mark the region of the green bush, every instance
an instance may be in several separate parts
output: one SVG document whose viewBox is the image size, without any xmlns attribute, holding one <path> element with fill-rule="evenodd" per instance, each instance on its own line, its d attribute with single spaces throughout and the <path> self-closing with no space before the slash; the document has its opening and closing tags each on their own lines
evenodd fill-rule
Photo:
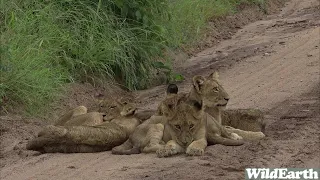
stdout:
<svg viewBox="0 0 320 180">
<path fill-rule="evenodd" d="M 25 105 L 29 110 L 45 108 L 61 91 L 61 87 L 67 82 L 87 80 L 91 82 L 108 79 L 115 79 L 126 85 L 130 89 L 137 89 L 147 84 L 151 77 L 152 69 L 157 68 L 155 59 L 165 59 L 163 51 L 168 48 L 176 48 L 196 41 L 210 18 L 227 14 L 234 11 L 237 4 L 244 1 L 252 3 L 261 2 L 262 0 L 141 0 L 61 0 L 52 1 L 43 0 L 13 0 L 9 1 L 0 1 L 1 45 L 0 44 L 1 62 L 0 66 L 1 78 L 0 86 L 1 106 L 8 100 Z M 179 80 L 184 77 L 176 76 Z M 171 77 L 173 73 L 169 70 Z"/>
</svg>

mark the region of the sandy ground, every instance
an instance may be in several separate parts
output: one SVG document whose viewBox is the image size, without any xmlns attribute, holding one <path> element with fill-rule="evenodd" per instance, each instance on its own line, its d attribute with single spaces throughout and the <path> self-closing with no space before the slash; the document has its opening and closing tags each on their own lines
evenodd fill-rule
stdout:
<svg viewBox="0 0 320 180">
<path fill-rule="evenodd" d="M 81 154 L 43 154 L 21 151 L 19 160 L 1 165 L 0 179 L 12 180 L 29 179 L 57 179 L 61 180 L 80 179 L 169 179 L 244 179 L 244 168 L 249 167 L 307 167 L 320 168 L 320 121 L 319 99 L 320 89 L 319 77 L 320 63 L 320 31 L 319 0 L 292 0 L 285 5 L 280 14 L 270 16 L 266 19 L 252 23 L 240 29 L 231 39 L 223 41 L 215 46 L 205 50 L 184 62 L 182 66 L 177 68 L 188 80 L 178 85 L 182 91 L 186 91 L 190 88 L 189 78 L 197 74 L 207 75 L 215 69 L 219 69 L 221 79 L 231 98 L 228 108 L 248 108 L 252 107 L 265 110 L 267 119 L 266 138 L 257 142 L 249 142 L 242 146 L 236 147 L 229 147 L 218 145 L 208 147 L 204 156 L 200 157 L 189 157 L 182 155 L 169 158 L 158 158 L 153 154 L 143 154 L 127 156 L 121 156 L 113 155 L 109 152 Z M 165 86 L 159 86 L 154 88 L 137 92 L 137 96 L 144 106 L 153 110 L 164 95 Z M 35 131 L 41 124 L 34 124 L 16 127 L 20 133 Z M 3 152 L 11 148 L 20 147 L 21 142 L 15 142 L 9 147 L 1 147 Z M 1 135 L 6 136 L 4 130 Z M 3 154 L 0 158 L 5 159 Z M 28 140 L 29 136 L 23 140 Z"/>
</svg>

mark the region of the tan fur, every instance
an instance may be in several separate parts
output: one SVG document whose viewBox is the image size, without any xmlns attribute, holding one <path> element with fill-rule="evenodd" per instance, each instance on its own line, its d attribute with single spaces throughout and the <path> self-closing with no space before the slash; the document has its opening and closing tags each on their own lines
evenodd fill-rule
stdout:
<svg viewBox="0 0 320 180">
<path fill-rule="evenodd" d="M 222 111 L 221 113 L 222 125 L 229 126 L 239 129 L 247 131 L 259 132 L 263 132 L 265 131 L 265 127 L 266 125 L 264 119 L 264 114 L 261 110 L 257 109 L 253 109 L 252 108 L 248 109 L 227 109 Z"/>
<path fill-rule="evenodd" d="M 143 109 L 139 108 L 139 110 L 138 108 L 135 114 L 135 117 L 139 119 L 143 122 L 150 118 L 152 116 L 156 114 L 156 110 L 148 109 Z"/>
<path fill-rule="evenodd" d="M 80 115 L 88 113 L 87 112 L 87 108 L 84 106 L 79 106 L 69 111 L 62 116 L 56 121 L 54 125 L 63 125 L 68 121 L 73 118 Z"/>
<path fill-rule="evenodd" d="M 125 98 L 122 98 L 118 100 L 110 100 L 104 99 L 106 100 L 100 100 L 99 103 L 99 107 L 98 112 L 104 113 L 105 115 L 103 119 L 105 121 L 110 121 L 113 119 L 115 119 L 121 116 L 121 111 L 122 111 L 124 106 L 130 102 L 130 100 Z"/>
<path fill-rule="evenodd" d="M 163 127 L 167 122 L 167 118 L 171 116 L 176 113 L 178 101 L 184 101 L 180 99 L 190 99 L 188 100 L 196 99 L 195 103 L 196 101 L 202 101 L 201 96 L 196 96 L 197 98 L 193 98 L 197 95 L 192 91 L 188 94 L 167 94 L 166 98 L 159 104 L 156 115 L 147 120 L 136 128 L 135 132 L 133 133 L 125 143 L 119 146 L 112 149 L 112 154 L 134 154 L 142 152 L 149 153 L 147 152 L 152 152 L 164 146 L 161 142 L 163 134 L 166 138 L 170 132 L 163 132 Z M 206 113 L 204 118 L 209 119 L 206 126 L 208 130 L 207 134 L 209 144 L 239 145 L 243 144 L 243 141 L 238 141 L 242 138 L 236 134 L 228 131 L 222 126 L 217 122 L 215 121 L 213 117 Z M 216 95 L 214 93 L 211 98 L 213 102 L 220 99 L 218 98 L 212 98 Z M 180 114 L 187 113 L 189 112 L 180 112 Z"/>
<path fill-rule="evenodd" d="M 255 118 L 252 118 L 252 120 L 245 118 L 250 116 L 243 116 L 240 119 L 239 112 L 245 113 L 243 114 L 249 113 L 248 111 L 230 110 L 224 111 L 229 99 L 229 96 L 220 83 L 218 77 L 218 73 L 216 72 L 210 75 L 206 78 L 202 76 L 195 76 L 193 79 L 193 87 L 189 94 L 189 98 L 194 100 L 199 101 L 203 100 L 203 102 L 206 107 L 206 112 L 209 114 L 220 124 L 231 126 L 235 125 L 235 121 L 231 121 L 234 120 L 239 120 L 235 127 L 236 128 L 244 128 L 240 129 L 228 128 L 227 131 L 231 133 L 235 133 L 241 136 L 244 136 L 244 140 L 260 139 L 264 137 L 262 132 L 256 133 L 251 132 L 253 127 L 262 127 L 259 119 Z M 227 120 L 229 119 L 231 124 L 229 124 Z M 261 113 L 259 117 L 263 116 Z M 258 117 L 256 116 L 251 116 L 252 117 Z M 231 122 L 234 122 L 233 125 Z"/>
<path fill-rule="evenodd" d="M 122 155 L 137 154 L 141 152 L 147 153 L 152 152 L 154 152 L 161 147 L 162 147 L 162 139 L 164 128 L 164 124 L 166 120 L 166 117 L 162 116 L 152 116 L 151 118 L 143 122 L 143 123 L 136 127 L 135 131 L 132 133 L 127 141 L 121 145 L 116 147 L 112 149 L 112 153 Z"/>
<path fill-rule="evenodd" d="M 162 141 L 164 126 L 165 122 L 166 124 L 167 117 L 174 113 L 177 103 L 180 97 L 180 95 L 169 93 L 163 101 L 159 104 L 157 112 L 154 117 L 152 116 L 137 127 L 133 133 L 125 143 L 119 146 L 112 149 L 112 153 L 115 154 L 126 155 L 133 154 L 137 154 L 141 152 L 147 153 L 151 152 L 155 152 L 159 148 L 163 147 L 164 143 Z"/>
<path fill-rule="evenodd" d="M 120 126 L 125 130 L 128 136 L 133 133 L 133 132 L 138 125 L 140 124 L 140 120 L 135 117 L 136 106 L 135 105 L 131 103 L 126 103 L 128 104 L 123 105 L 122 110 L 120 113 L 121 116 L 110 121 L 112 123 L 118 124 Z M 105 126 L 103 125 L 109 122 L 108 121 L 98 125 L 97 126 L 97 127 L 101 126 Z"/>
<path fill-rule="evenodd" d="M 80 152 L 94 152 L 110 150 L 112 148 L 121 144 L 126 141 L 129 136 L 140 123 L 140 120 L 134 117 L 135 106 L 131 104 L 126 104 L 123 108 L 121 114 L 119 118 L 104 122 L 98 125 L 94 126 L 76 125 L 78 126 L 54 126 L 52 125 L 48 126 L 41 131 L 36 138 L 28 142 L 27 149 L 31 150 L 35 150 L 43 152 L 61 152 L 65 153 Z"/>
<path fill-rule="evenodd" d="M 136 109 L 136 107 L 131 104 L 128 103 L 127 100 L 119 99 L 121 100 L 100 100 L 99 103 L 99 107 L 98 112 L 91 112 L 87 113 L 87 108 L 84 106 L 79 106 L 69 111 L 58 119 L 54 125 L 65 126 L 77 126 L 82 125 L 93 126 L 98 125 L 104 122 L 105 121 L 111 121 L 112 119 L 116 119 L 121 117 L 126 115 L 124 114 L 133 113 L 128 111 L 133 108 Z"/>
<path fill-rule="evenodd" d="M 225 127 L 227 131 L 235 133 L 241 136 L 243 139 L 251 141 L 259 140 L 265 137 L 265 135 L 261 132 L 244 131 L 244 130 L 234 128 L 230 126 L 225 126 Z"/>
<path fill-rule="evenodd" d="M 205 149 L 207 145 L 206 134 L 206 117 L 204 112 L 201 106 L 195 106 L 191 103 L 186 102 L 182 102 L 177 105 L 175 111 L 171 117 L 170 116 L 165 124 L 164 136 L 163 139 L 166 143 L 166 145 L 156 151 L 158 157 L 166 157 L 181 153 L 186 153 L 187 155 L 196 156 L 203 155 Z"/>
<path fill-rule="evenodd" d="M 168 94 L 164 100 L 159 103 L 156 113 L 156 115 L 161 116 L 169 116 L 174 113 L 175 109 L 176 106 L 179 99 L 180 99 L 185 95 L 183 94 Z"/>
<path fill-rule="evenodd" d="M 227 132 L 225 128 L 217 122 L 208 114 L 204 112 L 202 102 L 195 101 L 191 99 L 190 100 L 188 95 L 184 95 L 186 96 L 180 98 L 175 109 L 168 119 L 165 124 L 165 128 L 163 136 L 163 140 L 167 142 L 166 146 L 158 150 L 157 153 L 158 157 L 167 157 L 176 154 L 185 152 L 186 154 L 194 156 L 195 155 L 203 155 L 205 147 L 209 144 L 237 145 L 241 145 L 244 143 L 239 136 L 233 133 Z"/>
<path fill-rule="evenodd" d="M 87 152 L 96 152 L 109 150 L 113 147 L 118 145 L 122 143 L 126 140 L 128 136 L 124 129 L 120 126 L 114 123 L 108 123 L 103 126 L 96 127 L 92 126 L 56 126 L 50 125 L 45 128 L 39 133 L 39 137 L 34 138 L 33 140 L 29 141 L 26 148 L 29 150 L 36 150 L 36 151 L 52 153 L 54 152 L 69 153 L 73 153 L 78 152 L 82 153 Z"/>
<path fill-rule="evenodd" d="M 66 123 L 62 125 L 65 126 L 74 126 L 85 125 L 92 126 L 97 125 L 103 123 L 104 120 L 103 119 L 105 114 L 104 113 L 94 112 L 88 112 L 90 113 L 83 114 L 76 116 L 65 122 Z"/>
</svg>

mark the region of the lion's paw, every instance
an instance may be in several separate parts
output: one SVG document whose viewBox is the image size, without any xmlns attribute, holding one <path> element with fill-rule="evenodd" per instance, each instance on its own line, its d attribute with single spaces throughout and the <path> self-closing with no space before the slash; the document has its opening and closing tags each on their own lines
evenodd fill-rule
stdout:
<svg viewBox="0 0 320 180">
<path fill-rule="evenodd" d="M 164 148 L 159 149 L 156 151 L 157 157 L 161 158 L 164 157 L 168 157 L 174 155 L 178 153 L 176 149 L 172 146 L 167 146 Z"/>
<path fill-rule="evenodd" d="M 236 140 L 241 140 L 244 138 L 235 133 L 231 133 L 231 139 Z"/>
<path fill-rule="evenodd" d="M 204 149 L 196 147 L 191 147 L 189 146 L 186 151 L 186 154 L 190 156 L 200 156 L 204 154 Z"/>
</svg>

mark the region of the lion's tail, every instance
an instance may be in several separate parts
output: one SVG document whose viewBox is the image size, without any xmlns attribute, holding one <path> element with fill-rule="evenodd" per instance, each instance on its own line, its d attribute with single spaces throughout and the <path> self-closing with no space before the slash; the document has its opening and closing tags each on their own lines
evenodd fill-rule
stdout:
<svg viewBox="0 0 320 180">
<path fill-rule="evenodd" d="M 227 131 L 231 133 L 235 133 L 242 137 L 245 141 L 246 140 L 252 141 L 259 140 L 265 137 L 265 134 L 262 132 L 245 131 L 240 129 L 236 129 L 232 127 L 228 126 L 225 126 Z"/>
</svg>

